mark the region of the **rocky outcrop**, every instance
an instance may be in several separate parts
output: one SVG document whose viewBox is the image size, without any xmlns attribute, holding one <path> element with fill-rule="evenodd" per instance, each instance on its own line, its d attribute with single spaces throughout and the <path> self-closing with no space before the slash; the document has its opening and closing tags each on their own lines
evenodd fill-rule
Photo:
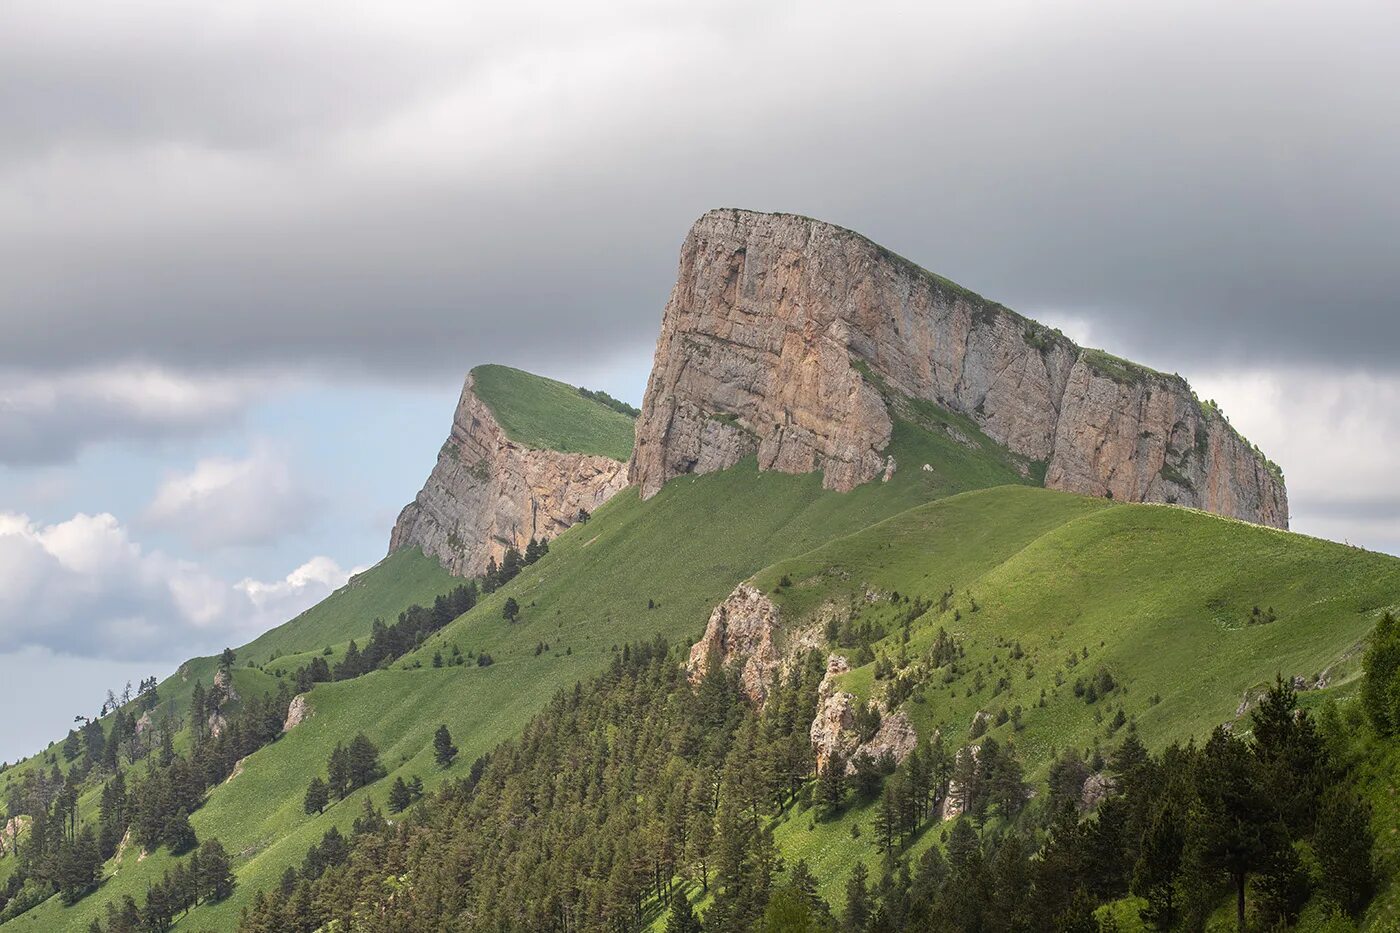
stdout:
<svg viewBox="0 0 1400 933">
<path fill-rule="evenodd" d="M 965 811 L 967 800 L 967 791 L 960 781 L 955 778 L 950 780 L 948 789 L 939 808 L 939 818 L 944 821 L 954 819 Z M 970 757 L 974 772 L 981 770 L 981 744 L 965 746 L 959 749 L 954 757 L 955 766 L 953 770 L 955 774 L 966 768 Z"/>
<path fill-rule="evenodd" d="M 881 714 L 879 727 L 867 741 L 862 742 L 856 730 L 856 707 L 858 700 L 852 693 L 835 690 L 835 678 L 851 669 L 844 657 L 832 653 L 828 660 L 827 672 L 819 686 L 818 709 L 809 730 L 818 772 L 824 771 L 834 755 L 839 753 L 847 772 L 854 772 L 856 760 L 863 756 L 873 759 L 888 757 L 900 763 L 914 750 L 918 740 L 914 727 L 902 710 L 890 711 L 882 705 L 878 707 Z"/>
<path fill-rule="evenodd" d="M 282 729 L 284 733 L 290 731 L 311 716 L 311 710 L 304 693 L 296 696 L 290 701 Z"/>
<path fill-rule="evenodd" d="M 213 686 L 208 696 L 208 700 L 214 705 L 220 707 L 238 701 L 240 697 L 234 686 L 230 671 L 221 667 L 216 673 L 213 679 Z"/>
<path fill-rule="evenodd" d="M 987 435 L 1016 453 L 1047 464 L 1047 486 L 1129 501 L 1174 502 L 1269 525 L 1287 527 L 1287 502 L 1282 477 L 1216 411 L 1197 402 L 1184 380 L 1081 348 L 1064 336 L 925 271 L 851 231 L 803 217 L 720 209 L 706 214 L 693 226 L 682 247 L 678 277 L 665 312 L 628 472 L 646 498 L 674 476 L 723 469 L 755 454 L 760 469 L 795 473 L 821 471 L 826 488 L 845 490 L 886 475 L 892 422 L 883 391 L 924 399 L 971 417 Z"/>
<path fill-rule="evenodd" d="M 1103 772 L 1097 772 L 1087 777 L 1081 789 L 1079 805 L 1081 810 L 1085 812 L 1091 811 L 1116 790 L 1116 783 L 1111 775 Z"/>
<path fill-rule="evenodd" d="M 424 487 L 400 515 L 391 534 L 390 551 L 417 546 L 455 575 L 469 577 L 483 574 L 492 558 L 499 563 L 508 548 L 524 550 L 531 537 L 553 538 L 573 524 L 582 508 L 590 513 L 626 486 L 626 465 L 609 457 L 531 448 L 511 440 L 483 401 L 474 394 L 472 376 L 468 376 L 455 412 L 451 432 Z"/>
<path fill-rule="evenodd" d="M 691 681 L 696 684 L 707 674 L 713 664 L 738 667 L 742 690 L 751 701 L 761 706 L 785 666 L 802 652 L 819 646 L 822 640 L 819 632 L 812 628 L 790 633 L 783 632 L 778 607 L 766 596 L 750 584 L 742 583 L 712 611 L 703 637 L 691 647 L 687 668 Z"/>
</svg>

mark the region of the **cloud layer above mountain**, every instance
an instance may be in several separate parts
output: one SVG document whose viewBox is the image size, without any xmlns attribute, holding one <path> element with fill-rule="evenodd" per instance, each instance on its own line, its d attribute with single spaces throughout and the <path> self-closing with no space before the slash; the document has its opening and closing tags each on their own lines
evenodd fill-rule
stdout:
<svg viewBox="0 0 1400 933">
<path fill-rule="evenodd" d="M 1092 315 L 1115 345 L 1150 344 L 1185 370 L 1206 360 L 1345 362 L 1394 371 L 1400 272 L 1391 255 L 1400 229 L 1400 195 L 1389 181 L 1400 150 L 1392 87 L 1400 85 L 1400 15 L 1393 4 L 1348 0 L 1340 4 L 1043 4 L 1020 0 L 976 4 L 824 3 L 758 8 L 737 2 L 558 5 L 247 3 L 232 8 L 149 1 L 92 8 L 19 0 L 0 13 L 0 253 L 8 273 L 0 291 L 0 366 L 24 370 L 80 367 L 136 358 L 182 367 L 317 361 L 409 378 L 460 370 L 464 350 L 495 359 L 531 346 L 538 362 L 650 344 L 684 227 L 707 207 L 736 205 L 807 212 L 859 229 L 943 273 L 1026 311 L 1055 307 Z"/>
</svg>

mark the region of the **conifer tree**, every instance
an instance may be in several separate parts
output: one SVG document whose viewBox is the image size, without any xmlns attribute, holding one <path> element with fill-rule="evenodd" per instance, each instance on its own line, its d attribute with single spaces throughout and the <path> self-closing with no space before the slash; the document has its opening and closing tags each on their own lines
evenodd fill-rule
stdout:
<svg viewBox="0 0 1400 933">
<path fill-rule="evenodd" d="M 304 800 L 304 810 L 307 814 L 322 813 L 329 801 L 329 792 L 327 784 L 319 776 L 315 776 L 309 783 Z"/>
<path fill-rule="evenodd" d="M 411 794 L 407 785 L 400 776 L 396 778 L 390 790 L 387 801 L 390 812 L 399 813 L 406 809 L 412 802 Z"/>
<path fill-rule="evenodd" d="M 450 767 L 458 754 L 458 750 L 453 741 L 449 730 L 446 724 L 441 724 L 436 731 L 434 737 L 434 754 L 435 762 L 441 767 L 445 768 Z"/>
</svg>

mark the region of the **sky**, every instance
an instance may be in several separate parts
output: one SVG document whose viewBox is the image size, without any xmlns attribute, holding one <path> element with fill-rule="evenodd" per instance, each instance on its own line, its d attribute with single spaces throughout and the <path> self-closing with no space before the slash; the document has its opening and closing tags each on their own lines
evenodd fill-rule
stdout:
<svg viewBox="0 0 1400 933">
<path fill-rule="evenodd" d="M 0 760 L 36 751 L 113 690 L 281 623 L 383 556 L 394 517 L 420 486 L 442 441 L 465 371 L 483 361 L 505 362 L 639 402 L 681 242 L 692 220 L 714 206 L 793 211 L 851 227 L 933 270 L 1090 344 L 1187 377 L 1287 472 L 1294 529 L 1400 555 L 1400 265 L 1393 257 L 1400 238 L 1400 10 L 1393 2 L 1173 2 L 700 3 L 199 2 L 12 0 L 0 6 L 0 546 L 0 704 L 28 714 L 0 717 Z"/>
</svg>

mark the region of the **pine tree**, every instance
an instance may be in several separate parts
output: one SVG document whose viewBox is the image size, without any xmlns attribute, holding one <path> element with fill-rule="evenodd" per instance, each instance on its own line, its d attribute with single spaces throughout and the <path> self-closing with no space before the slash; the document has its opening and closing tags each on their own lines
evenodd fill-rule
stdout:
<svg viewBox="0 0 1400 933">
<path fill-rule="evenodd" d="M 198 855 L 199 887 L 208 901 L 216 902 L 224 899 L 232 893 L 236 884 L 226 852 L 219 841 L 211 838 L 201 845 Z"/>
<path fill-rule="evenodd" d="M 446 724 L 441 724 L 436 731 L 434 737 L 434 755 L 436 763 L 441 767 L 446 768 L 451 766 L 458 753 L 458 749 L 453 743 L 451 734 Z"/>
<path fill-rule="evenodd" d="M 1198 770 L 1197 790 L 1201 803 L 1199 823 L 1193 826 L 1202 865 L 1227 872 L 1235 886 L 1237 927 L 1243 933 L 1245 927 L 1245 899 L 1248 876 L 1266 865 L 1278 845 L 1287 843 L 1280 838 L 1277 813 L 1260 778 L 1259 765 L 1241 740 L 1218 728 L 1204 748 L 1201 766 Z"/>
<path fill-rule="evenodd" d="M 1366 674 L 1361 686 L 1361 704 L 1376 730 L 1382 735 L 1390 735 L 1400 729 L 1400 674 L 1400 623 L 1391 612 L 1385 612 L 1370 636 L 1370 643 L 1363 660 L 1363 668 Z"/>
<path fill-rule="evenodd" d="M 309 783 L 304 800 L 304 811 L 308 814 L 323 812 L 329 801 L 329 790 L 327 784 L 317 775 Z"/>
<path fill-rule="evenodd" d="M 388 806 L 391 813 L 400 813 L 412 804 L 412 798 L 408 787 L 401 776 L 395 779 L 388 796 Z"/>
<path fill-rule="evenodd" d="M 384 773 L 379 761 L 379 753 L 377 747 L 361 732 L 353 738 L 347 750 L 347 759 L 351 789 L 357 789 L 374 782 Z"/>
<path fill-rule="evenodd" d="M 683 890 L 678 888 L 673 895 L 671 901 L 671 909 L 665 929 L 665 933 L 703 933 L 703 928 L 696 916 L 688 898 Z"/>
<path fill-rule="evenodd" d="M 843 933 L 865 933 L 869 924 L 872 906 L 867 883 L 868 873 L 863 861 L 857 861 L 846 886 L 846 904 L 842 926 Z"/>
<path fill-rule="evenodd" d="M 353 789 L 348 752 L 341 743 L 337 743 L 328 760 L 328 785 L 330 793 L 338 799 L 343 799 Z"/>
<path fill-rule="evenodd" d="M 1319 814 L 1314 845 L 1322 871 L 1321 894 L 1352 917 L 1357 917 L 1370 896 L 1376 878 L 1371 856 L 1373 839 L 1369 808 L 1346 788 L 1333 788 L 1325 797 Z"/>
<path fill-rule="evenodd" d="M 833 750 L 820 774 L 819 789 L 819 797 L 822 819 L 832 819 L 840 811 L 846 790 L 845 762 L 838 751 Z"/>
<path fill-rule="evenodd" d="M 520 606 L 514 597 L 508 597 L 503 605 L 502 614 L 506 621 L 514 623 L 520 614 Z"/>
</svg>

